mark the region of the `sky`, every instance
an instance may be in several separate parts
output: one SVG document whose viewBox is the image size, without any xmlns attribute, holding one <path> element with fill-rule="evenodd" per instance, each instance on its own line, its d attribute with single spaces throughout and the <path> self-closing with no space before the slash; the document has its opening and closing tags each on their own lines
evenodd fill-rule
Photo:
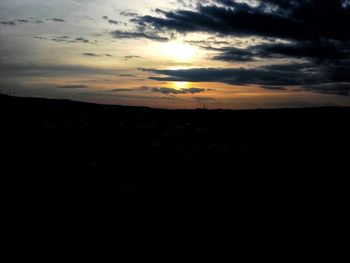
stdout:
<svg viewBox="0 0 350 263">
<path fill-rule="evenodd" d="M 159 108 L 211 108 L 236 109 L 336 106 L 350 106 L 350 4 L 349 0 L 134 0 L 0 0 L 0 92 L 26 96 L 77 100 L 109 104 L 144 106 Z"/>
</svg>

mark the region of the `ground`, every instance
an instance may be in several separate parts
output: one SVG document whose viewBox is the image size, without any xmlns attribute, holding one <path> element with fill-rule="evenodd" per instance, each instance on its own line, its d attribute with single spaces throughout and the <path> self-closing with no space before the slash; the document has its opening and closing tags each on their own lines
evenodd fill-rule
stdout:
<svg viewBox="0 0 350 263">
<path fill-rule="evenodd" d="M 105 247 L 111 246 L 122 237 L 149 236 L 163 236 L 164 239 L 200 240 L 229 237 L 233 239 L 239 239 L 241 244 L 253 240 L 264 242 L 270 238 L 296 238 L 299 244 L 319 239 L 332 232 L 341 231 L 341 225 L 346 213 L 348 167 L 350 143 L 350 108 L 321 108 L 237 111 L 215 110 L 164 110 L 134 107 L 110 106 L 68 101 L 10 97 L 1 94 L 0 99 L 1 143 L 4 190 L 8 193 L 5 200 L 6 217 L 15 236 L 24 242 L 32 243 L 33 236 L 40 236 L 44 240 L 62 240 L 66 244 L 83 244 L 87 247 L 97 241 Z M 106 262 L 117 262 L 114 253 L 109 257 L 105 256 Z M 51 262 L 57 260 L 51 256 Z"/>
</svg>

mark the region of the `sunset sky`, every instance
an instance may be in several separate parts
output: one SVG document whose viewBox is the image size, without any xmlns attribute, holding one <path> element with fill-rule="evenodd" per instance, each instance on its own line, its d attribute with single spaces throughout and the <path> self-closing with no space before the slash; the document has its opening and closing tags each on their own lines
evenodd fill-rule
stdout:
<svg viewBox="0 0 350 263">
<path fill-rule="evenodd" d="M 321 106 L 350 106 L 350 0 L 203 0 L 44 0 L 0 0 L 0 93 L 7 93 L 15 91 L 17 95 L 52 98 L 61 98 L 102 103 L 169 108 L 196 108 L 200 107 L 240 109 Z"/>
</svg>

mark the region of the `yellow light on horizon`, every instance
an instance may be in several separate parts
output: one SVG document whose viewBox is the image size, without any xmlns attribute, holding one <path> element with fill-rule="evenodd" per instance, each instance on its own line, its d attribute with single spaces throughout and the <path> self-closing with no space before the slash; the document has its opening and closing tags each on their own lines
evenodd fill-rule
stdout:
<svg viewBox="0 0 350 263">
<path fill-rule="evenodd" d="M 189 83 L 187 82 L 173 82 L 173 84 L 174 88 L 179 89 L 183 89 L 187 88 Z"/>
</svg>

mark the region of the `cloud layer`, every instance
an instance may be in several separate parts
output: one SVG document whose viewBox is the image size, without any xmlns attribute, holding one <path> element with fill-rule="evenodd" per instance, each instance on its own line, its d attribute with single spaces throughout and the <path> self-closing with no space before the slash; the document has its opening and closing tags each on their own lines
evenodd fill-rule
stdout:
<svg viewBox="0 0 350 263">
<path fill-rule="evenodd" d="M 38 0 L 17 1 L 3 0 L 0 10 L 0 90 L 16 87 L 26 93 L 31 88 L 34 95 L 67 96 L 71 93 L 77 96 L 90 96 L 92 101 L 114 103 L 111 98 L 124 98 L 130 104 L 145 105 L 150 98 L 154 106 L 169 106 L 161 99 L 176 98 L 180 106 L 195 101 L 213 100 L 218 106 L 226 102 L 233 106 L 253 101 L 263 104 L 269 99 L 272 106 L 284 104 L 297 98 L 301 101 L 294 105 L 350 105 L 350 29 L 350 0 L 342 0 L 156 0 L 152 1 L 134 0 L 105 1 L 91 0 L 86 1 L 78 0 L 47 1 L 43 4 Z M 180 89 L 174 81 L 189 82 Z M 207 82 L 212 82 L 213 90 L 206 88 Z"/>
<path fill-rule="evenodd" d="M 132 20 L 141 32 L 150 32 L 154 35 L 160 34 L 165 31 L 185 34 L 192 33 L 203 33 L 224 38 L 239 37 L 262 38 L 266 43 L 254 44 L 250 43 L 244 47 L 231 46 L 228 41 L 219 47 L 213 47 L 209 41 L 196 42 L 200 47 L 217 53 L 211 59 L 233 63 L 242 62 L 276 61 L 274 66 L 260 66 L 253 68 L 203 68 L 173 71 L 151 69 L 147 71 L 164 75 L 168 77 L 151 77 L 155 80 L 190 81 L 214 81 L 237 85 L 290 86 L 299 85 L 302 89 L 345 95 L 349 95 L 348 87 L 350 80 L 350 31 L 347 27 L 350 23 L 350 6 L 348 1 L 340 0 L 261 0 L 252 5 L 246 1 L 224 0 L 216 0 L 206 4 L 198 4 L 195 9 L 181 9 L 166 11 L 158 9 L 155 16 L 148 15 L 137 17 Z M 277 61 L 282 59 L 291 61 L 285 64 Z"/>
</svg>

